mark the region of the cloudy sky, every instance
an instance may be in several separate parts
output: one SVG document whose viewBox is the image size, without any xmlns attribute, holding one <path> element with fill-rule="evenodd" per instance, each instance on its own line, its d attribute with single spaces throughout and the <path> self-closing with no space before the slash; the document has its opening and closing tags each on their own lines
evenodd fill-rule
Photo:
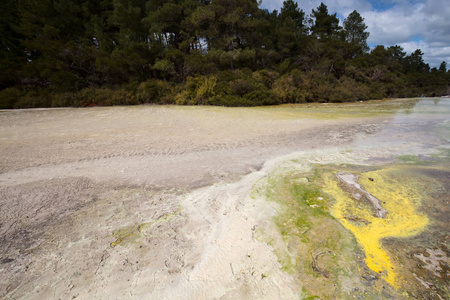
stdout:
<svg viewBox="0 0 450 300">
<path fill-rule="evenodd" d="M 369 0 L 297 0 L 299 6 L 307 15 L 311 14 L 311 10 L 317 8 L 323 1 L 328 7 L 329 13 L 336 13 L 342 22 L 355 8 L 364 19 L 370 33 L 368 41 L 370 46 L 381 45 L 389 46 L 394 45 L 401 45 L 408 54 L 419 48 L 424 52 L 424 60 L 432 67 L 438 67 L 443 60 L 450 66 L 450 3 L 446 0 L 383 0 L 379 1 Z M 265 8 L 271 11 L 275 9 L 280 10 L 283 0 L 262 0 L 261 8 Z"/>
</svg>

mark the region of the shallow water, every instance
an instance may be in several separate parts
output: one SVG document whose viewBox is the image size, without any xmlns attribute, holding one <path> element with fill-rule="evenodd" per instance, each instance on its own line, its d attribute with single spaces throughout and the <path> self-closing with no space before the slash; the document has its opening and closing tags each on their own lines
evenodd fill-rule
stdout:
<svg viewBox="0 0 450 300">
<path fill-rule="evenodd" d="M 292 193 L 281 197 L 269 193 L 267 198 L 286 206 L 276 221 L 288 245 L 294 243 L 312 252 L 310 262 L 317 278 L 313 280 L 304 274 L 309 266 L 303 263 L 301 268 L 290 265 L 288 257 L 306 255 L 305 251 L 283 250 L 286 245 L 278 245 L 280 261 L 293 270 L 299 282 L 314 282 L 306 290 L 307 295 L 327 298 L 352 296 L 373 299 L 377 297 L 447 299 L 450 295 L 448 288 L 450 255 L 449 241 L 450 223 L 450 158 L 449 153 L 450 131 L 450 99 L 436 99 L 426 98 L 337 105 L 315 105 L 309 106 L 315 116 L 339 118 L 349 118 L 367 116 L 378 117 L 367 132 L 359 135 L 346 146 L 332 150 L 293 154 L 280 164 L 280 168 L 288 171 L 275 171 L 272 176 L 285 179 L 269 179 L 269 189 L 294 189 Z M 385 218 L 377 217 L 371 204 L 366 200 L 357 200 L 339 181 L 335 175 L 339 172 L 350 172 L 361 177 L 358 181 L 367 192 L 379 199 L 388 212 Z M 314 210 L 338 220 L 345 230 L 336 232 L 311 221 L 323 219 Z M 327 242 L 333 237 L 344 246 L 340 248 Z M 348 230 L 357 241 L 353 246 L 345 234 Z M 337 288 L 326 287 L 325 282 L 331 279 Z M 304 208 L 293 209 L 298 203 L 305 203 Z M 296 226 L 291 227 L 289 220 L 296 220 Z M 280 181 L 289 182 L 283 185 L 272 183 Z M 352 259 L 356 261 L 358 266 L 351 264 Z M 294 111 L 305 108 L 292 107 Z M 311 287 L 323 285 L 323 289 Z M 334 255 L 326 259 L 327 253 Z M 333 295 L 329 290 L 336 289 Z M 341 138 L 348 133 L 343 132 Z M 303 234 L 298 233 L 298 227 Z"/>
</svg>

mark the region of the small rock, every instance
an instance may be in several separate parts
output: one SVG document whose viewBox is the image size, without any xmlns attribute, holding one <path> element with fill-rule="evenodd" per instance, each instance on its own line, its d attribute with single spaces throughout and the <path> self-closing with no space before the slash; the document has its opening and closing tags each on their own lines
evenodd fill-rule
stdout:
<svg viewBox="0 0 450 300">
<path fill-rule="evenodd" d="M 313 204 L 315 205 L 310 205 L 310 207 L 315 208 L 319 207 L 318 206 L 318 205 Z"/>
</svg>

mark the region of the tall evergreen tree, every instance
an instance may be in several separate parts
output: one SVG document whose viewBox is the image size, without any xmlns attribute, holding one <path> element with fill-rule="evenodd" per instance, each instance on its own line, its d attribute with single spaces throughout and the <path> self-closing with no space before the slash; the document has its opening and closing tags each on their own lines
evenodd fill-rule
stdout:
<svg viewBox="0 0 450 300">
<path fill-rule="evenodd" d="M 212 44 L 210 45 L 216 48 L 221 48 L 225 50 L 231 50 L 244 47 L 248 45 L 249 36 L 252 32 L 255 25 L 252 18 L 256 13 L 258 9 L 258 3 L 254 0 L 217 0 L 212 2 L 211 7 L 215 14 L 214 28 L 215 34 L 208 37 Z"/>
<path fill-rule="evenodd" d="M 297 3 L 292 0 L 283 1 L 283 5 L 281 9 L 281 12 L 278 17 L 279 20 L 276 31 L 277 33 L 277 49 L 283 54 L 283 58 L 287 58 L 296 54 L 300 46 L 304 29 L 304 19 L 305 15 L 303 10 L 299 9 Z"/>
<path fill-rule="evenodd" d="M 361 47 L 361 50 L 365 52 L 369 50 L 369 48 L 367 44 L 367 40 L 370 34 L 370 33 L 366 31 L 367 27 L 364 22 L 364 20 L 358 12 L 355 10 L 349 14 L 347 18 L 344 21 L 344 30 L 345 40 L 350 43 L 355 44 Z"/>
<path fill-rule="evenodd" d="M 249 96 L 247 103 L 273 103 L 273 85 L 284 101 L 336 101 L 385 97 L 389 96 L 441 95 L 446 92 L 449 82 L 446 63 L 442 62 L 439 68 L 431 68 L 424 62 L 422 50 L 417 50 L 408 56 L 400 46 L 378 46 L 368 54 L 367 40 L 369 35 L 363 17 L 356 11 L 349 13 L 341 29 L 336 13 L 330 14 L 326 5 L 322 3 L 311 13 L 308 20 L 310 27 L 307 33 L 304 13 L 295 0 L 284 0 L 280 13 L 258 9 L 258 0 L 9 0 L 0 2 L 0 107 L 12 107 L 22 94 L 30 104 L 20 106 L 49 105 L 48 95 L 63 95 L 68 102 L 68 95 L 86 95 L 100 87 L 108 88 L 120 95 L 113 100 L 122 103 L 138 103 L 133 93 L 143 93 L 145 101 L 157 101 L 172 91 L 175 84 L 181 89 L 186 82 L 192 96 L 199 86 L 208 85 L 216 86 L 218 90 L 211 92 L 231 96 L 228 103 L 238 103 L 237 97 Z M 123 100 L 124 96 L 133 98 L 131 102 Z"/>
<path fill-rule="evenodd" d="M 404 62 L 405 68 L 405 72 L 428 72 L 431 70 L 430 69 L 429 65 L 424 62 L 423 57 L 424 53 L 419 49 L 416 49 L 415 51 L 408 56 L 406 56 Z"/>
<path fill-rule="evenodd" d="M 404 52 L 404 50 L 401 46 L 395 45 L 394 46 L 390 46 L 388 49 L 391 54 L 391 55 L 395 61 L 402 62 L 405 56 L 406 56 L 406 52 Z"/>
<path fill-rule="evenodd" d="M 51 87 L 58 90 L 77 89 L 84 84 L 82 78 L 87 73 L 91 72 L 89 58 L 83 50 L 85 45 L 90 42 L 84 39 L 84 21 L 82 8 L 79 1 L 65 0 L 54 1 L 46 0 L 20 0 L 18 4 L 18 10 L 21 17 L 20 23 L 17 27 L 18 32 L 24 36 L 23 44 L 27 49 L 27 64 L 24 71 L 24 78 L 25 84 L 40 87 Z"/>
<path fill-rule="evenodd" d="M 282 21 L 282 22 L 288 19 L 292 20 L 292 21 L 294 25 L 292 29 L 296 35 L 301 34 L 303 30 L 305 14 L 303 10 L 299 9 L 298 4 L 292 0 L 287 0 L 283 2 L 283 7 L 282 5 L 280 16 L 279 16 Z"/>
<path fill-rule="evenodd" d="M 316 10 L 312 9 L 311 20 L 312 25 L 310 29 L 313 36 L 320 38 L 320 39 L 335 38 L 339 36 L 339 31 L 342 29 L 339 25 L 339 20 L 336 16 L 336 13 L 332 14 L 332 15 L 328 13 L 328 7 L 322 2 Z"/>
</svg>

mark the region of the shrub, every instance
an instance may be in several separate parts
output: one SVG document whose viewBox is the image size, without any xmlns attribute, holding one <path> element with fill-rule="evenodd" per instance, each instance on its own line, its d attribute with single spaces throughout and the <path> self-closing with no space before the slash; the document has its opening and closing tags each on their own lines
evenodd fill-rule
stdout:
<svg viewBox="0 0 450 300">
<path fill-rule="evenodd" d="M 102 104 L 106 105 L 135 105 L 140 104 L 138 99 L 134 93 L 130 91 L 127 91 L 123 89 L 119 89 L 115 90 L 111 90 L 109 93 L 109 98 Z"/>
<path fill-rule="evenodd" d="M 349 102 L 359 100 L 367 100 L 369 97 L 369 89 L 364 84 L 357 82 L 353 79 L 345 76 L 343 76 L 336 84 L 332 94 L 330 96 L 330 102 Z"/>
<path fill-rule="evenodd" d="M 210 76 L 203 76 L 189 77 L 187 84 L 186 89 L 175 96 L 175 103 L 182 105 L 204 105 L 209 103 L 215 94 L 214 88 L 215 88 L 217 82 L 217 78 L 212 75 Z"/>
<path fill-rule="evenodd" d="M 157 85 L 157 81 L 155 80 L 149 80 L 144 82 L 143 82 L 139 85 L 137 89 L 137 93 L 139 98 L 142 103 L 156 103 L 159 98 L 158 88 Z"/>
<path fill-rule="evenodd" d="M 34 90 L 28 92 L 18 99 L 19 100 L 14 103 L 14 108 L 30 108 L 47 107 L 51 107 L 52 100 L 50 92 L 47 90 Z"/>
<path fill-rule="evenodd" d="M 187 105 L 191 99 L 188 90 L 187 92 L 186 90 L 179 93 L 175 96 L 175 103 L 178 105 Z"/>
<path fill-rule="evenodd" d="M 218 81 L 214 89 L 214 91 L 216 95 L 229 95 L 233 93 L 229 82 L 225 81 Z"/>
<path fill-rule="evenodd" d="M 15 87 L 10 87 L 0 91 L 0 109 L 10 109 L 14 108 L 14 104 L 18 101 L 22 94 L 22 91 Z"/>
<path fill-rule="evenodd" d="M 252 105 L 252 106 L 267 105 L 273 105 L 280 104 L 279 98 L 272 91 L 264 90 L 257 90 L 251 92 L 244 95 L 244 99 L 245 99 L 249 100 Z"/>
<path fill-rule="evenodd" d="M 355 101 L 355 98 L 351 91 L 349 89 L 342 85 L 338 85 L 333 91 L 330 95 L 329 100 L 331 102 L 346 102 Z"/>
<path fill-rule="evenodd" d="M 195 98 L 197 103 L 202 105 L 207 104 L 210 100 L 215 94 L 214 89 L 217 83 L 217 78 L 213 75 L 209 76 L 207 76 L 203 77 L 203 79 L 199 84 L 197 88 Z"/>
<path fill-rule="evenodd" d="M 140 84 L 139 85 L 136 92 L 138 99 L 140 103 L 158 103 L 162 102 L 162 99 L 168 96 L 170 97 L 173 93 L 174 89 L 173 85 L 166 81 L 162 80 L 151 79 Z"/>
<path fill-rule="evenodd" d="M 239 67 L 249 67 L 249 68 L 253 67 L 256 55 L 256 50 L 247 48 L 243 50 L 239 50 L 235 56 L 234 57 L 236 61 L 236 66 Z"/>
<path fill-rule="evenodd" d="M 271 89 L 273 85 L 279 77 L 279 73 L 266 70 L 262 70 L 254 72 L 253 71 L 252 77 L 255 82 L 259 85 L 263 85 L 266 89 Z"/>
<path fill-rule="evenodd" d="M 75 97 L 75 93 L 73 93 L 67 92 L 69 93 L 65 93 L 55 94 L 52 99 L 52 103 L 51 106 L 54 107 L 65 107 L 72 106 L 74 105 Z"/>
<path fill-rule="evenodd" d="M 215 74 L 218 80 L 218 82 L 222 82 L 222 81 L 226 82 L 230 82 L 234 80 L 238 79 L 240 74 L 234 71 L 230 70 L 225 70 L 227 71 L 221 71 L 216 74 Z"/>
<path fill-rule="evenodd" d="M 243 97 L 242 96 L 251 92 L 254 90 L 254 87 L 252 82 L 248 80 L 244 79 L 238 79 L 233 81 L 230 84 L 231 89 L 233 94 L 239 96 Z"/>
<path fill-rule="evenodd" d="M 272 90 L 277 97 L 279 98 L 282 103 L 299 103 L 306 102 L 299 88 L 294 84 L 294 80 L 292 75 L 286 75 L 275 81 Z"/>
</svg>

